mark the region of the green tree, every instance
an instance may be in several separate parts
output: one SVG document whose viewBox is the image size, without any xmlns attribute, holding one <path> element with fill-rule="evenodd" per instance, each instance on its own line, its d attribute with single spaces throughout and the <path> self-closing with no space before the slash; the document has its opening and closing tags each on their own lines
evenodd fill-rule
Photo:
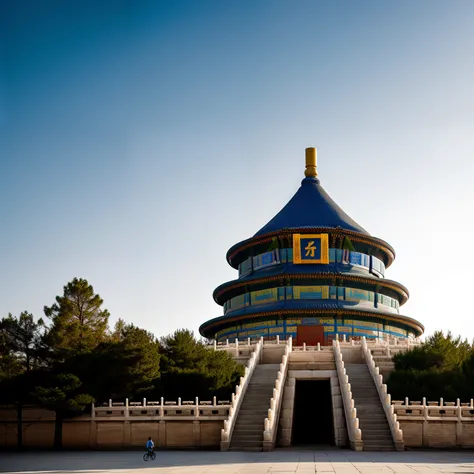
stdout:
<svg viewBox="0 0 474 474">
<path fill-rule="evenodd" d="M 159 346 L 153 334 L 132 325 L 124 324 L 113 334 L 112 338 L 100 344 L 90 352 L 78 354 L 64 361 L 62 370 L 75 374 L 80 378 L 89 393 L 99 400 L 130 398 L 147 394 L 154 388 L 154 380 L 160 377 L 160 365 Z"/>
<path fill-rule="evenodd" d="M 53 324 L 47 338 L 50 345 L 63 357 L 71 353 L 77 353 L 90 351 L 106 338 L 106 334 L 109 315 L 107 310 L 101 308 L 103 301 L 98 294 L 94 293 L 93 287 L 84 279 L 75 278 L 64 287 L 63 296 L 56 296 L 56 303 L 49 307 L 44 307 L 45 314 L 51 319 Z"/>
<path fill-rule="evenodd" d="M 159 344 L 153 334 L 145 330 L 130 324 L 123 327 L 120 342 L 128 359 L 128 364 L 126 364 L 126 370 L 128 377 L 131 381 L 128 385 L 128 389 L 131 393 L 138 394 L 142 394 L 153 389 L 153 381 L 160 376 L 160 363 Z"/>
<path fill-rule="evenodd" d="M 63 373 L 52 376 L 46 385 L 37 386 L 32 395 L 37 400 L 39 405 L 55 412 L 55 426 L 54 447 L 58 449 L 62 449 L 62 430 L 64 418 L 69 414 L 82 411 L 90 404 L 94 402 L 94 398 L 88 394 L 77 392 L 82 384 L 78 377 L 72 374 Z"/>
<path fill-rule="evenodd" d="M 454 337 L 450 332 L 446 335 L 438 331 L 426 340 L 424 344 L 409 351 L 394 355 L 395 370 L 390 374 L 387 383 L 393 398 L 402 398 L 407 397 L 418 400 L 424 397 L 430 400 L 435 400 L 441 398 L 449 399 L 462 398 L 472 398 L 474 394 L 474 385 L 470 381 L 474 373 L 474 354 L 473 349 L 469 343 L 459 337 Z"/>
<path fill-rule="evenodd" d="M 190 330 L 178 330 L 173 334 L 161 339 L 160 343 L 161 363 L 161 378 L 158 391 L 162 396 L 175 398 L 179 396 L 188 398 L 201 397 L 209 397 L 213 395 L 229 397 L 244 369 L 225 351 L 214 351 L 209 349 L 201 342 L 196 339 Z"/>
<path fill-rule="evenodd" d="M 19 363 L 23 370 L 29 371 L 41 364 L 40 356 L 43 343 L 43 338 L 45 330 L 45 325 L 42 319 L 35 321 L 32 314 L 24 310 L 17 319 L 10 314 L 5 318 L 0 321 L 0 332 L 4 347 L 9 354 Z"/>
<path fill-rule="evenodd" d="M 11 378 L 21 373 L 23 369 L 20 361 L 11 348 L 7 341 L 6 334 L 0 329 L 0 382 L 5 379 Z"/>
<path fill-rule="evenodd" d="M 464 381 L 462 393 L 459 396 L 466 400 L 469 400 L 474 397 L 474 348 L 472 348 L 471 352 L 462 365 L 462 373 Z"/>
<path fill-rule="evenodd" d="M 123 339 L 123 332 L 127 324 L 123 319 L 119 318 L 116 322 L 114 326 L 114 330 L 112 331 L 110 336 L 113 341 L 118 342 Z"/>
<path fill-rule="evenodd" d="M 424 344 L 409 351 L 394 355 L 394 361 L 396 370 L 423 370 L 436 369 L 440 371 L 458 369 L 470 355 L 471 351 L 471 346 L 466 340 L 462 340 L 460 336 L 455 338 L 450 332 L 445 336 L 442 331 L 437 331 L 426 340 Z"/>
<path fill-rule="evenodd" d="M 6 401 L 16 407 L 17 415 L 17 429 L 18 437 L 17 441 L 18 447 L 22 448 L 23 418 L 23 406 L 27 399 L 28 390 L 32 377 L 27 376 L 31 371 L 43 365 L 44 347 L 43 340 L 45 325 L 42 319 L 35 321 L 32 314 L 25 311 L 18 317 L 13 317 L 11 313 L 0 321 L 0 379 L 5 380 L 0 389 L 6 396 Z"/>
<path fill-rule="evenodd" d="M 185 329 L 175 331 L 172 335 L 161 338 L 160 345 L 160 352 L 162 356 L 162 372 L 180 371 L 202 367 L 205 363 L 206 357 L 206 349 L 204 345 L 196 340 L 192 331 Z"/>
</svg>

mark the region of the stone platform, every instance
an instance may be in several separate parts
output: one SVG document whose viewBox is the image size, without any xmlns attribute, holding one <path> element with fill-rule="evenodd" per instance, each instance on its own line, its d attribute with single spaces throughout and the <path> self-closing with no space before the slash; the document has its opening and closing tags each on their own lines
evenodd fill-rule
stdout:
<svg viewBox="0 0 474 474">
<path fill-rule="evenodd" d="M 168 451 L 158 452 L 155 461 L 143 462 L 142 452 L 136 451 L 66 452 L 56 453 L 50 452 L 0 453 L 0 472 L 17 473 L 83 473 L 92 472 L 96 474 L 114 472 L 125 474 L 179 473 L 188 474 L 231 474 L 292 473 L 307 474 L 311 473 L 342 474 L 397 474 L 474 473 L 474 451 L 423 451 L 380 453 L 374 452 L 359 452 L 337 449 L 308 449 L 303 450 L 289 449 L 278 449 L 274 451 L 261 453 L 237 452 L 200 452 Z"/>
</svg>

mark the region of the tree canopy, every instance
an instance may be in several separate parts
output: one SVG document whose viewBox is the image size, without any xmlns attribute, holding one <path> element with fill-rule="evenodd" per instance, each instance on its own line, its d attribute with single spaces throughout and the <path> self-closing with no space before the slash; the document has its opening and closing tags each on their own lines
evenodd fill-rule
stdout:
<svg viewBox="0 0 474 474">
<path fill-rule="evenodd" d="M 197 396 L 208 397 L 211 393 L 220 396 L 229 396 L 238 380 L 243 373 L 243 367 L 238 365 L 226 351 L 209 351 L 202 342 L 197 340 L 192 332 L 188 330 L 177 330 L 175 333 L 161 339 L 160 344 L 162 374 L 158 392 L 169 398 L 184 397 L 191 398 Z"/>
<path fill-rule="evenodd" d="M 79 391 L 82 384 L 78 377 L 72 374 L 65 373 L 61 373 L 50 377 L 45 377 L 45 384 L 36 386 L 32 396 L 33 400 L 37 401 L 39 405 L 47 409 L 54 411 L 56 415 L 55 428 L 54 447 L 58 448 L 62 448 L 62 424 L 63 420 L 69 413 L 80 412 L 87 406 L 94 402 L 94 398 L 88 394 Z"/>
<path fill-rule="evenodd" d="M 45 315 L 51 319 L 53 324 L 48 335 L 49 342 L 57 352 L 62 354 L 84 352 L 90 351 L 106 338 L 109 313 L 106 309 L 101 308 L 103 301 L 99 295 L 94 293 L 93 287 L 84 279 L 75 278 L 64 287 L 63 296 L 56 296 L 56 302 L 50 307 L 44 306 Z"/>
<path fill-rule="evenodd" d="M 424 397 L 430 400 L 435 400 L 441 398 L 448 400 L 454 400 L 458 398 L 469 399 L 474 397 L 474 347 L 460 337 L 455 337 L 449 332 L 446 336 L 439 330 L 426 340 L 424 344 L 406 352 L 394 355 L 395 370 L 391 373 L 387 382 L 392 398 L 403 398 L 408 397 L 419 401 Z"/>
</svg>

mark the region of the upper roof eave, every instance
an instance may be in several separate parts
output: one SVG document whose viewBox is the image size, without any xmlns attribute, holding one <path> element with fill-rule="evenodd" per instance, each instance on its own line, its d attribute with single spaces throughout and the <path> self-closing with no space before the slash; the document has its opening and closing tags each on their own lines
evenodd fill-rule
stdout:
<svg viewBox="0 0 474 474">
<path fill-rule="evenodd" d="M 376 277 L 372 275 L 367 275 L 355 274 L 348 272 L 335 272 L 301 273 L 289 272 L 287 273 L 264 275 L 252 275 L 239 279 L 231 280 L 220 285 L 214 290 L 213 295 L 214 301 L 218 304 L 223 305 L 225 299 L 224 294 L 236 287 L 244 287 L 250 284 L 262 284 L 272 281 L 278 282 L 283 276 L 288 279 L 320 279 L 337 278 L 354 282 L 359 282 L 363 284 L 378 285 L 382 288 L 388 288 L 400 295 L 400 304 L 403 305 L 408 301 L 410 295 L 408 289 L 403 285 L 396 281 L 388 279 Z"/>
<path fill-rule="evenodd" d="M 333 234 L 340 234 L 350 237 L 356 242 L 367 243 L 380 249 L 386 256 L 385 265 L 387 269 L 394 261 L 396 254 L 394 248 L 384 240 L 372 236 L 368 234 L 364 234 L 339 227 L 332 228 L 332 227 L 313 226 L 307 227 L 284 228 L 261 235 L 257 235 L 239 242 L 234 245 L 227 251 L 226 258 L 230 266 L 237 269 L 237 265 L 232 262 L 238 254 L 244 250 L 253 246 L 258 245 L 267 241 L 271 241 L 275 237 L 296 233 L 309 232 L 324 232 Z"/>
</svg>

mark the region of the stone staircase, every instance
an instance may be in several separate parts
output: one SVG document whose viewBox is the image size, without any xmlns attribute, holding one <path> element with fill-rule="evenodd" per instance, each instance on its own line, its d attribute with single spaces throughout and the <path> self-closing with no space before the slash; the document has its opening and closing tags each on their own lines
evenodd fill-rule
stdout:
<svg viewBox="0 0 474 474">
<path fill-rule="evenodd" d="M 376 348 L 378 347 L 370 349 L 372 356 L 376 365 L 379 369 L 379 373 L 383 375 L 384 379 L 386 379 L 394 369 L 394 364 L 392 355 L 387 355 L 387 351 L 384 347 Z"/>
<path fill-rule="evenodd" d="M 395 447 L 389 425 L 377 390 L 372 377 L 366 364 L 346 364 L 345 367 L 351 386 L 352 395 L 359 420 L 359 426 L 362 432 L 363 451 L 395 451 Z"/>
<path fill-rule="evenodd" d="M 263 447 L 263 439 L 264 421 L 267 416 L 279 367 L 279 364 L 261 364 L 256 367 L 248 386 L 238 413 L 236 422 L 230 443 L 230 450 L 239 451 L 262 451 Z"/>
</svg>

